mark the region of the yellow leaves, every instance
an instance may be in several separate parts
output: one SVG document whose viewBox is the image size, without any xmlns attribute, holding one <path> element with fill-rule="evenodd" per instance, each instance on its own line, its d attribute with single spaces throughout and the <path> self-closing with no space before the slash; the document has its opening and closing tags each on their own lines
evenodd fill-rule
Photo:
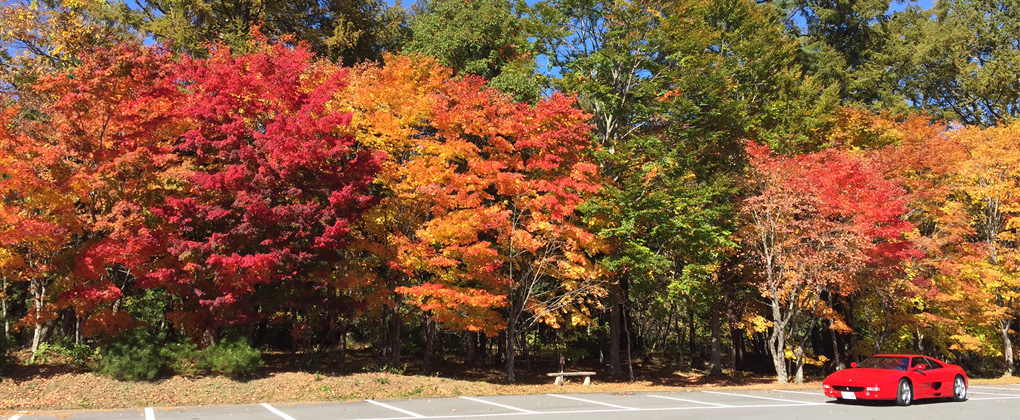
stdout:
<svg viewBox="0 0 1020 420">
<path fill-rule="evenodd" d="M 987 212 L 1007 210 L 1017 211 L 1016 207 L 1020 197 L 1020 153 L 1016 153 L 1016 146 L 1020 140 L 1020 123 L 1013 123 L 1007 126 L 983 128 L 964 128 L 950 132 L 950 139 L 959 143 L 967 153 L 968 158 L 958 170 L 959 187 L 969 198 L 971 203 Z"/>
<path fill-rule="evenodd" d="M 0 274 L 8 273 L 18 269 L 24 266 L 24 260 L 17 254 L 6 248 L 0 248 Z"/>
<path fill-rule="evenodd" d="M 821 367 L 829 360 L 825 355 L 814 356 L 813 352 L 807 349 L 801 349 L 805 352 L 802 355 L 803 364 Z M 796 360 L 796 353 L 789 347 L 784 348 L 784 358 L 788 360 Z"/>
<path fill-rule="evenodd" d="M 586 314 L 575 312 L 570 312 L 570 326 L 576 327 L 595 324 L 591 317 Z"/>
<path fill-rule="evenodd" d="M 4 28 L 0 35 L 0 40 L 9 43 L 19 43 L 52 57 L 60 57 L 66 54 L 72 54 L 94 45 L 101 29 L 87 21 L 85 13 L 90 7 L 96 7 L 95 2 L 87 0 L 58 2 L 53 8 L 42 6 L 35 2 L 26 5 L 24 2 L 6 2 L 0 8 L 0 27 Z M 40 57 L 32 56 L 32 51 L 24 51 L 18 59 L 22 65 L 28 65 L 29 71 L 41 74 L 52 65 L 48 57 Z"/>
<path fill-rule="evenodd" d="M 845 323 L 842 317 L 837 317 L 832 320 L 832 324 L 829 328 L 839 333 L 844 334 L 853 334 L 853 329 Z"/>
<path fill-rule="evenodd" d="M 1014 216 L 1009 218 L 1008 218 L 1005 224 L 1004 228 L 1007 230 L 1020 230 L 1020 216 Z"/>
<path fill-rule="evenodd" d="M 565 324 L 572 327 L 579 327 L 591 325 L 596 325 L 589 308 L 594 301 L 591 301 L 587 298 L 583 298 L 576 301 L 566 302 L 555 302 L 554 306 L 549 303 L 536 299 L 530 300 L 526 310 L 534 315 L 537 321 L 541 323 L 556 329 L 562 328 Z M 561 307 L 556 310 L 553 306 Z"/>
<path fill-rule="evenodd" d="M 981 337 L 977 337 L 969 334 L 955 334 L 950 336 L 951 341 L 950 350 L 961 352 L 971 352 L 994 357 L 1001 356 L 1001 351 L 989 345 L 990 340 L 986 340 Z"/>
<path fill-rule="evenodd" d="M 351 111 L 352 119 L 349 128 L 360 143 L 386 153 L 391 160 L 400 161 L 405 159 L 405 152 L 412 150 L 418 146 L 417 135 L 421 123 L 432 119 L 436 98 L 435 94 L 450 76 L 450 70 L 440 66 L 431 58 L 415 56 L 399 56 L 388 54 L 384 56 L 384 65 L 363 64 L 351 70 L 348 87 L 339 93 L 337 98 L 327 105 L 332 110 Z"/>
<path fill-rule="evenodd" d="M 740 321 L 736 324 L 737 328 L 745 330 L 749 338 L 752 337 L 753 333 L 763 333 L 768 331 L 774 324 L 773 322 L 758 314 L 745 313 Z"/>
</svg>

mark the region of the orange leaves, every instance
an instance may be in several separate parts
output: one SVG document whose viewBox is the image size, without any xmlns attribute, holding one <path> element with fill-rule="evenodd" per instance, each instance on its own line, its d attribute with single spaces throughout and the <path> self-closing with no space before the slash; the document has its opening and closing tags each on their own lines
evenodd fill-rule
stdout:
<svg viewBox="0 0 1020 420">
<path fill-rule="evenodd" d="M 474 77 L 452 78 L 450 71 L 423 57 L 387 56 L 384 66 L 364 65 L 353 70 L 350 83 L 329 106 L 352 111 L 351 129 L 359 140 L 385 151 L 389 155 L 376 181 L 383 191 L 380 203 L 368 217 L 371 237 L 395 259 L 391 262 L 408 276 L 408 284 L 393 291 L 412 297 L 412 302 L 450 328 L 478 328 L 468 317 L 492 318 L 507 301 L 479 299 L 480 293 L 511 298 L 526 280 L 516 277 L 533 264 L 543 267 L 534 272 L 557 279 L 592 280 L 592 265 L 584 256 L 593 237 L 575 232 L 572 217 L 576 206 L 598 189 L 595 166 L 582 160 L 581 153 L 588 145 L 586 115 L 575 107 L 572 99 L 559 94 L 534 106 L 515 103 L 509 96 L 485 87 L 482 79 Z M 555 269 L 561 260 L 563 270 Z"/>
<path fill-rule="evenodd" d="M 398 287 L 396 291 L 410 298 L 414 304 L 431 315 L 436 322 L 443 324 L 448 328 L 459 330 L 482 332 L 491 335 L 505 328 L 505 324 L 497 310 L 507 303 L 506 295 L 493 294 L 483 289 L 469 288 L 427 282 L 418 286 L 404 287 Z"/>
<path fill-rule="evenodd" d="M 349 126 L 359 142 L 389 155 L 396 162 L 405 160 L 401 155 L 417 146 L 415 133 L 421 123 L 430 119 L 435 100 L 434 93 L 452 76 L 450 70 L 439 66 L 432 58 L 417 56 L 397 56 L 388 53 L 384 57 L 385 65 L 363 64 L 351 69 L 348 87 L 328 105 L 340 111 L 352 112 L 352 120 Z"/>
<path fill-rule="evenodd" d="M 129 330 L 135 324 L 130 315 L 126 311 L 114 312 L 109 308 L 103 308 L 86 319 L 81 326 L 81 332 L 84 337 L 112 337 L 121 332 Z"/>
</svg>

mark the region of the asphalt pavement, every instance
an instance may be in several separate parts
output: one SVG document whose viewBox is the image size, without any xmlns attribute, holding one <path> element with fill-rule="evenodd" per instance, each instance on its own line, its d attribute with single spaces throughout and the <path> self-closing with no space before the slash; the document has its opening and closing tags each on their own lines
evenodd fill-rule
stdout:
<svg viewBox="0 0 1020 420">
<path fill-rule="evenodd" d="M 713 419 L 782 420 L 939 419 L 1020 420 L 1020 385 L 974 386 L 970 387 L 968 401 L 921 400 L 908 407 L 899 407 L 890 403 L 839 403 L 818 391 L 782 390 L 707 390 L 667 392 L 514 395 L 394 400 L 373 400 L 317 403 L 290 403 L 168 408 L 151 407 L 125 410 L 82 410 L 21 412 L 6 420 L 68 419 L 75 420 L 248 420 L 485 420 L 700 420 Z"/>
</svg>

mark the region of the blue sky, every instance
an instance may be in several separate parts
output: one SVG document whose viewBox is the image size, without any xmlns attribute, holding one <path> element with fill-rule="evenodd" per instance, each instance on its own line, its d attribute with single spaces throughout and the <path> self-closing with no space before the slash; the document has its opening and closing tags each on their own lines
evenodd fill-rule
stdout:
<svg viewBox="0 0 1020 420">
<path fill-rule="evenodd" d="M 924 9 L 932 8 L 934 0 L 907 0 L 909 1 L 902 2 L 894 1 L 891 8 L 894 11 L 904 10 L 909 4 L 916 4 Z M 399 3 L 406 8 L 410 8 L 415 0 L 409 0 L 405 1 L 397 0 L 386 0 L 387 4 L 392 6 L 393 5 Z M 529 4 L 535 3 L 535 0 L 527 0 Z"/>
</svg>

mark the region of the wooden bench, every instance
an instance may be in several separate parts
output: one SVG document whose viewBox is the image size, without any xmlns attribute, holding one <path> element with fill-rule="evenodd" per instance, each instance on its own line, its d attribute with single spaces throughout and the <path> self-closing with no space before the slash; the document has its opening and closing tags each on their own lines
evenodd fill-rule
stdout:
<svg viewBox="0 0 1020 420">
<path fill-rule="evenodd" d="M 559 372 L 555 373 L 547 373 L 547 376 L 556 377 L 554 384 L 557 385 L 563 385 L 564 381 L 564 377 L 569 376 L 584 376 L 584 385 L 590 385 L 590 377 L 595 375 L 597 372 Z"/>
</svg>

